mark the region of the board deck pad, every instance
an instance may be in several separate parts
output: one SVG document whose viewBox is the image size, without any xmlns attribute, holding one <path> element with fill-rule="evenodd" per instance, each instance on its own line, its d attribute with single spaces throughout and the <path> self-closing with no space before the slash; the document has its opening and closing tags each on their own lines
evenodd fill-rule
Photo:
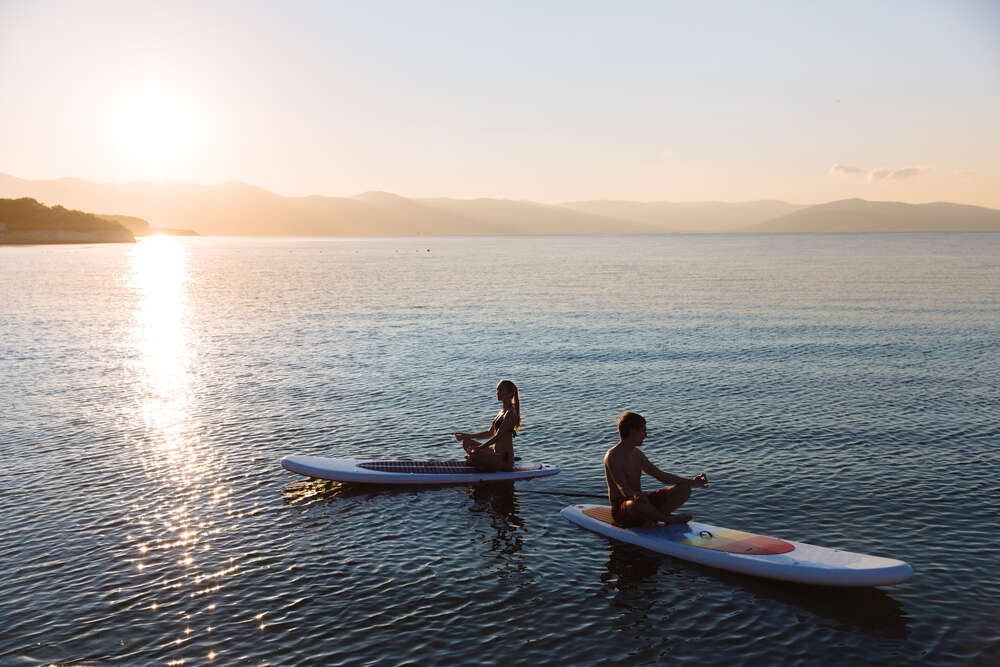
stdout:
<svg viewBox="0 0 1000 667">
<path fill-rule="evenodd" d="M 732 529 L 723 529 L 712 532 L 702 531 L 695 537 L 684 540 L 677 540 L 681 544 L 728 553 L 754 555 L 773 555 L 791 552 L 795 547 L 791 544 L 779 539 Z M 611 508 L 601 506 L 584 510 L 583 514 L 612 525 L 617 525 L 613 519 Z"/>
<path fill-rule="evenodd" d="M 483 472 L 463 461 L 368 461 L 356 464 L 361 468 L 382 472 L 420 474 L 471 474 Z M 540 469 L 540 464 L 515 465 L 512 471 L 524 471 Z"/>
<path fill-rule="evenodd" d="M 281 458 L 281 465 L 291 472 L 313 478 L 349 483 L 392 485 L 430 485 L 480 483 L 526 480 L 558 474 L 561 469 L 557 466 L 540 463 L 523 462 L 516 464 L 511 471 L 492 471 L 479 469 L 462 460 L 401 460 L 337 458 L 302 455 L 291 455 Z"/>
</svg>

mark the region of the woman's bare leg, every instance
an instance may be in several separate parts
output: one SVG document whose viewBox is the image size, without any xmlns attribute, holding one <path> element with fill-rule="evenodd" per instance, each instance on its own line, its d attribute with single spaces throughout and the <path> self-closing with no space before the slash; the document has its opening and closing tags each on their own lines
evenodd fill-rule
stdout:
<svg viewBox="0 0 1000 667">
<path fill-rule="evenodd" d="M 469 452 L 466 458 L 468 462 L 479 469 L 494 472 L 510 471 L 511 467 L 507 463 L 502 457 L 490 451 L 482 450 Z"/>
</svg>

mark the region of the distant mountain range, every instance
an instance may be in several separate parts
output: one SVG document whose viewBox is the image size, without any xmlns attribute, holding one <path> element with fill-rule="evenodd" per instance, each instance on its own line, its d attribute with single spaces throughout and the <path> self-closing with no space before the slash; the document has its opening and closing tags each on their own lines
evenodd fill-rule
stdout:
<svg viewBox="0 0 1000 667">
<path fill-rule="evenodd" d="M 349 198 L 320 196 L 286 197 L 240 182 L 208 186 L 178 183 L 93 183 L 73 178 L 33 181 L 0 174 L 0 197 L 31 197 L 49 205 L 142 218 L 155 228 L 184 228 L 211 235 L 597 234 L 871 232 L 1000 231 L 1000 210 L 948 203 L 910 204 L 852 199 L 807 206 L 771 200 L 733 203 L 711 202 L 689 203 L 610 201 L 584 201 L 553 204 L 490 198 L 468 200 L 445 198 L 411 199 L 384 192 L 368 192 Z"/>
<path fill-rule="evenodd" d="M 751 226 L 742 231 L 761 233 L 830 232 L 929 232 L 952 231 L 1000 231 L 1000 211 L 981 207 L 942 202 L 922 204 L 910 204 L 895 202 L 875 202 L 858 199 L 847 199 L 808 207 Z"/>
</svg>

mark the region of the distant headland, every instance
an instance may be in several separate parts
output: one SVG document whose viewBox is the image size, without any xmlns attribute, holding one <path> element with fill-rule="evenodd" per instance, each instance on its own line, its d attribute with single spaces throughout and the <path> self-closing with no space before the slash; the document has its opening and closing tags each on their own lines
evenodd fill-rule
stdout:
<svg viewBox="0 0 1000 667">
<path fill-rule="evenodd" d="M 949 203 L 910 204 L 849 199 L 815 205 L 803 205 L 771 200 L 743 202 L 641 202 L 598 200 L 548 204 L 506 199 L 407 198 L 386 192 L 368 192 L 352 197 L 286 197 L 240 182 L 206 186 L 172 182 L 115 184 L 94 183 L 72 178 L 33 181 L 0 174 L 0 197 L 31 197 L 45 203 L 91 211 L 118 211 L 98 217 L 125 227 L 136 235 L 152 232 L 220 235 L 337 236 L 426 235 L 575 234 L 810 233 L 1000 231 L 1000 210 Z"/>
<path fill-rule="evenodd" d="M 148 221 L 138 217 L 112 214 L 98 214 L 101 218 L 118 223 L 130 231 L 136 236 L 162 235 L 175 236 L 199 236 L 198 232 L 188 229 L 181 229 L 166 227 L 151 227 Z"/>
<path fill-rule="evenodd" d="M 98 215 L 78 210 L 67 209 L 59 205 L 48 207 L 29 197 L 14 199 L 0 199 L 0 245 L 56 244 L 73 243 L 135 243 L 135 237 L 156 234 L 181 235 L 198 235 L 190 230 L 164 229 L 152 228 L 147 221 L 137 217 L 116 215 Z"/>
<path fill-rule="evenodd" d="M 119 223 L 85 212 L 67 209 L 60 206 L 48 207 L 31 198 L 0 199 L 0 244 L 106 243 L 135 243 L 134 234 Z"/>
</svg>

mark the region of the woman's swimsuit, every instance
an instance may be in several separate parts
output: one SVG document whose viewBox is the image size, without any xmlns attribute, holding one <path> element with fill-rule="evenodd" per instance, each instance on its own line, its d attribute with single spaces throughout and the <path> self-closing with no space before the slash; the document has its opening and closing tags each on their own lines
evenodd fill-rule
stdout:
<svg viewBox="0 0 1000 667">
<path fill-rule="evenodd" d="M 496 435 L 500 435 L 500 429 L 503 424 L 504 420 L 508 413 L 502 410 L 494 419 L 491 426 L 491 431 Z M 505 463 L 510 464 L 512 454 L 508 451 L 502 454 Z M 516 431 L 510 428 L 510 433 L 512 440 L 516 435 Z"/>
<path fill-rule="evenodd" d="M 500 432 L 499 428 L 500 429 L 506 416 L 507 416 L 507 412 L 501 411 L 494 419 L 491 425 L 491 430 L 498 436 Z M 512 428 L 510 431 L 512 438 L 516 436 L 516 432 Z"/>
</svg>

